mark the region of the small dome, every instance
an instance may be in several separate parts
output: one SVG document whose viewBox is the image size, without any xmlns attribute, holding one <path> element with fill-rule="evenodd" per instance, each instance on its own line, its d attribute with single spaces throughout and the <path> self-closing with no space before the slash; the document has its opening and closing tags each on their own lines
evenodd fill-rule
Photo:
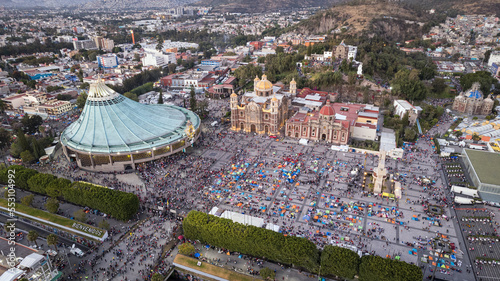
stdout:
<svg viewBox="0 0 500 281">
<path fill-rule="evenodd" d="M 265 74 L 263 75 L 262 76 L 262 80 L 258 80 L 258 77 L 254 80 L 256 84 L 255 85 L 255 89 L 259 91 L 267 91 L 271 90 L 273 85 L 272 84 L 271 82 L 267 80 L 267 76 Z"/>
<path fill-rule="evenodd" d="M 230 96 L 231 97 L 237 97 L 237 94 L 233 92 Z"/>
<path fill-rule="evenodd" d="M 320 111 L 320 115 L 331 116 L 335 115 L 335 111 L 332 106 L 328 103 L 326 105 L 322 107 Z"/>
<path fill-rule="evenodd" d="M 294 78 L 292 78 L 292 82 L 291 80 L 290 84 L 296 84 L 296 80 L 295 82 Z"/>
<path fill-rule="evenodd" d="M 273 98 L 272 97 L 271 101 L 278 101 L 278 100 L 274 95 Z"/>
<path fill-rule="evenodd" d="M 255 82 L 260 81 L 260 80 L 256 74 L 256 76 L 254 80 Z"/>
</svg>

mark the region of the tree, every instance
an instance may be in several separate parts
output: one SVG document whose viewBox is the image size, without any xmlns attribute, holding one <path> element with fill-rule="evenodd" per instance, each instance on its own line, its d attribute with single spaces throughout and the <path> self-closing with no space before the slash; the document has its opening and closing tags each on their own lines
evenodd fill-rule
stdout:
<svg viewBox="0 0 500 281">
<path fill-rule="evenodd" d="M 46 189 L 52 181 L 56 180 L 56 177 L 50 174 L 40 173 L 37 174 L 32 176 L 28 181 L 28 186 L 30 191 L 42 194 L 46 194 Z"/>
<path fill-rule="evenodd" d="M 45 193 L 50 197 L 54 198 L 58 198 L 62 196 L 63 191 L 71 186 L 71 181 L 67 179 L 63 178 L 58 178 L 50 181 L 48 185 L 46 186 Z"/>
<path fill-rule="evenodd" d="M 56 251 L 57 251 L 58 236 L 54 234 L 49 234 L 47 237 L 47 243 L 49 246 L 53 245 Z"/>
<path fill-rule="evenodd" d="M 431 85 L 432 87 L 432 92 L 437 94 L 441 94 L 442 93 L 446 90 L 447 86 L 445 83 L 445 80 L 440 78 L 435 78 Z"/>
<path fill-rule="evenodd" d="M 152 276 L 151 281 L 162 281 L 166 278 L 164 276 L 159 273 L 156 273 Z"/>
<path fill-rule="evenodd" d="M 34 242 L 37 247 L 38 247 L 37 240 L 39 236 L 39 234 L 34 230 L 32 230 L 28 232 L 27 238 L 30 242 Z"/>
<path fill-rule="evenodd" d="M 39 126 L 43 124 L 43 120 L 41 116 L 37 115 L 30 115 L 26 114 L 21 120 L 23 127 L 24 132 L 28 134 L 33 134 L 37 132 Z"/>
<path fill-rule="evenodd" d="M 88 96 L 88 94 L 84 92 L 82 92 L 77 98 L 76 104 L 78 108 L 83 108 L 85 106 Z"/>
<path fill-rule="evenodd" d="M 0 128 L 0 150 L 3 149 L 11 144 L 12 138 L 10 132 L 4 129 L 5 128 Z"/>
<path fill-rule="evenodd" d="M 410 128 L 405 128 L 404 133 L 404 140 L 407 141 L 414 141 L 417 135 L 416 131 L 414 129 Z"/>
<path fill-rule="evenodd" d="M 124 93 L 124 96 L 132 100 L 137 102 L 139 101 L 137 95 L 133 93 L 129 92 L 125 92 L 127 93 Z"/>
<path fill-rule="evenodd" d="M 73 213 L 74 218 L 79 221 L 82 222 L 86 222 L 87 218 L 86 213 L 81 209 L 78 210 Z"/>
<path fill-rule="evenodd" d="M 28 194 L 30 195 L 27 195 L 22 198 L 21 199 L 21 203 L 25 205 L 26 206 L 31 206 L 32 202 L 33 202 L 34 196 L 33 194 Z"/>
<path fill-rule="evenodd" d="M 162 90 L 160 87 L 159 93 L 158 104 L 164 104 Z"/>
<path fill-rule="evenodd" d="M 20 156 L 23 162 L 24 163 L 28 164 L 33 162 L 34 160 L 35 162 L 35 157 L 33 155 L 29 150 L 26 150 L 22 152 Z"/>
<path fill-rule="evenodd" d="M 101 228 L 108 230 L 110 229 L 110 225 L 108 221 L 104 220 L 101 220 L 98 225 Z"/>
<path fill-rule="evenodd" d="M 348 75 L 348 81 L 349 85 L 354 85 L 356 83 L 357 79 L 357 73 L 355 72 L 349 72 Z"/>
<path fill-rule="evenodd" d="M 378 281 L 382 280 L 389 281 L 421 281 L 423 278 L 422 270 L 418 266 L 395 260 L 387 259 L 377 256 L 362 256 L 358 275 L 360 281 Z"/>
<path fill-rule="evenodd" d="M 478 141 L 482 139 L 481 138 L 477 133 L 474 133 L 472 136 L 472 140 L 474 141 Z"/>
<path fill-rule="evenodd" d="M 486 63 L 488 62 L 492 52 L 492 50 L 488 50 L 484 53 L 484 57 L 483 62 Z"/>
<path fill-rule="evenodd" d="M 244 86 L 247 82 L 247 81 L 255 78 L 256 77 L 261 77 L 262 75 L 262 69 L 260 66 L 252 64 L 246 64 L 248 65 L 241 66 L 235 71 L 234 75 L 238 80 L 238 84 L 240 87 Z"/>
<path fill-rule="evenodd" d="M 473 83 L 478 82 L 479 82 L 481 86 L 480 89 L 483 93 L 485 95 L 489 93 L 492 85 L 495 82 L 496 78 L 492 77 L 490 73 L 486 71 L 478 71 L 474 73 L 470 73 L 463 75 L 460 79 L 460 83 L 462 87 L 463 90 L 467 90 L 471 88 Z"/>
<path fill-rule="evenodd" d="M 81 84 L 79 88 L 82 89 L 88 89 L 90 85 L 89 83 L 85 82 Z M 84 94 L 83 92 L 82 94 Z"/>
<path fill-rule="evenodd" d="M 423 82 L 419 80 L 418 76 L 418 72 L 410 71 L 407 69 L 402 69 L 396 73 L 395 78 L 390 82 L 393 87 L 393 92 L 402 94 L 408 99 L 412 101 L 421 100 L 425 99 L 427 93 L 427 89 L 423 83 Z"/>
<path fill-rule="evenodd" d="M 261 279 L 268 280 L 274 280 L 276 276 L 276 273 L 271 269 L 267 267 L 264 267 L 266 268 L 261 269 L 259 274 L 263 278 Z"/>
<path fill-rule="evenodd" d="M 201 102 L 197 103 L 196 107 L 196 111 L 195 111 L 199 116 L 202 120 L 203 120 L 207 118 L 209 113 L 208 108 L 208 101 L 206 100 L 202 100 Z"/>
<path fill-rule="evenodd" d="M 157 42 L 156 49 L 158 52 L 162 52 L 163 46 L 163 40 L 161 36 L 159 34 L 157 37 Z"/>
<path fill-rule="evenodd" d="M 408 127 L 409 125 L 409 114 L 410 113 L 406 112 L 402 119 L 402 123 L 401 121 L 403 127 Z"/>
<path fill-rule="evenodd" d="M 177 69 L 177 64 L 173 63 L 169 63 L 167 69 L 168 67 L 168 73 L 170 74 L 175 73 L 176 67 Z"/>
<path fill-rule="evenodd" d="M 342 278 L 351 279 L 357 274 L 360 261 L 359 256 L 354 252 L 348 249 L 330 245 L 326 245 L 321 254 L 321 273 L 328 275 L 334 275 Z"/>
<path fill-rule="evenodd" d="M 184 254 L 182 255 L 190 256 L 194 255 L 196 251 L 194 246 L 190 243 L 187 242 L 182 244 L 179 247 L 179 253 Z"/>
<path fill-rule="evenodd" d="M 53 198 L 49 198 L 45 204 L 45 208 L 51 213 L 57 213 L 59 209 L 59 201 L 57 199 Z"/>
<path fill-rule="evenodd" d="M 190 94 L 190 101 L 189 99 L 190 109 L 193 111 L 195 111 L 197 107 L 197 103 L 196 96 L 195 92 L 194 87 L 191 87 Z"/>
<path fill-rule="evenodd" d="M 426 66 L 422 68 L 419 74 L 419 78 L 422 80 L 429 80 L 433 78 L 437 73 L 434 66 L 433 67 Z"/>
</svg>

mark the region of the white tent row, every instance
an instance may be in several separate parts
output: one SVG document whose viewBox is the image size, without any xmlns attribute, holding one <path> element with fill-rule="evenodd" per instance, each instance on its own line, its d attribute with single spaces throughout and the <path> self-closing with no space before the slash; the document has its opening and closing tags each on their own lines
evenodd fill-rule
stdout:
<svg viewBox="0 0 500 281">
<path fill-rule="evenodd" d="M 333 145 L 331 146 L 331 150 L 338 151 L 340 151 L 347 152 L 349 148 L 349 146 L 345 145 L 339 145 L 341 146 Z"/>
<path fill-rule="evenodd" d="M 463 195 L 480 198 L 477 190 L 459 186 L 453 185 L 451 189 L 451 191 L 455 193 L 457 195 Z"/>
<path fill-rule="evenodd" d="M 468 198 L 457 196 L 455 196 L 454 201 L 455 203 L 460 204 L 474 204 L 474 199 Z"/>
</svg>

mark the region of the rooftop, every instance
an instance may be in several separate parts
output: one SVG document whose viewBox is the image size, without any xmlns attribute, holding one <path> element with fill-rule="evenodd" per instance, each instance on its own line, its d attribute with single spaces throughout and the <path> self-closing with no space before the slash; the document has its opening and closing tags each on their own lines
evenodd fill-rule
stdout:
<svg viewBox="0 0 500 281">
<path fill-rule="evenodd" d="M 79 151 L 101 153 L 114 153 L 150 150 L 170 144 L 183 138 L 185 134 L 186 123 L 190 121 L 196 130 L 200 125 L 200 120 L 198 116 L 189 110 L 180 107 L 168 105 L 146 105 L 131 100 L 107 87 L 101 79 L 98 83 L 91 85 L 87 101 L 80 117 L 63 131 L 61 139 L 62 144 Z"/>
<path fill-rule="evenodd" d="M 498 167 L 500 167 L 500 154 L 491 152 L 482 151 L 467 149 L 464 150 L 468 157 L 480 181 L 484 183 L 496 185 L 500 185 L 500 177 L 498 177 Z"/>
</svg>

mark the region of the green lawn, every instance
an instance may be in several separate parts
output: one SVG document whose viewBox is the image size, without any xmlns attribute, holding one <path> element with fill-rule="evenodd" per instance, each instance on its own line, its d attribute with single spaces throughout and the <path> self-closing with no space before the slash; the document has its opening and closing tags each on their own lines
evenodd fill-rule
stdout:
<svg viewBox="0 0 500 281">
<path fill-rule="evenodd" d="M 101 231 L 103 234 L 99 237 L 102 237 L 106 231 L 89 225 L 54 214 L 38 209 L 26 206 L 20 203 L 17 203 L 15 209 L 16 212 L 19 212 L 51 222 L 80 231 L 96 236 L 99 236 L 99 235 L 80 229 L 76 229 L 72 226 L 75 222 L 79 224 L 92 229 Z M 0 206 L 7 208 L 7 200 L 0 198 Z M 77 235 L 77 233 L 73 233 Z"/>
</svg>

